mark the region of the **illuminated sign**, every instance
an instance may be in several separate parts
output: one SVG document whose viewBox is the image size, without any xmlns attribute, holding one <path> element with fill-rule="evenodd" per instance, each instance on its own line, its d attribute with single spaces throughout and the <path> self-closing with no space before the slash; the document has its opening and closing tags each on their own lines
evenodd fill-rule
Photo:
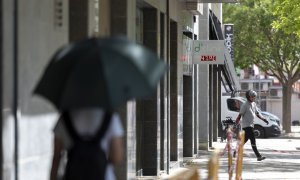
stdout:
<svg viewBox="0 0 300 180">
<path fill-rule="evenodd" d="M 214 55 L 202 55 L 200 61 L 216 61 L 216 56 Z"/>
<path fill-rule="evenodd" d="M 184 44 L 184 48 L 183 55 L 181 59 L 186 62 L 187 57 L 192 57 L 192 64 L 224 64 L 225 56 L 225 44 L 224 40 L 189 40 L 189 42 L 185 41 Z"/>
</svg>

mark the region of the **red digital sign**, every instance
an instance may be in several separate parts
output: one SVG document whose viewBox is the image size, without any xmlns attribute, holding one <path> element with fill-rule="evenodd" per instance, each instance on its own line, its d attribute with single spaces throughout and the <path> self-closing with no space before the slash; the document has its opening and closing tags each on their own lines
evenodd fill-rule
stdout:
<svg viewBox="0 0 300 180">
<path fill-rule="evenodd" d="M 201 56 L 200 60 L 203 61 L 216 61 L 216 55 L 201 55 Z"/>
</svg>

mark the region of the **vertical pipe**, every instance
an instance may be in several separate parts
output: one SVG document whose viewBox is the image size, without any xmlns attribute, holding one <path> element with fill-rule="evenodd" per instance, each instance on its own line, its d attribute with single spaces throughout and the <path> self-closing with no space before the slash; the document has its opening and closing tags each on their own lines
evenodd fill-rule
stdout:
<svg viewBox="0 0 300 180">
<path fill-rule="evenodd" d="M 169 174 L 170 164 L 170 71 L 168 71 L 167 78 L 167 91 L 168 97 L 167 108 L 166 112 L 167 110 L 167 174 Z M 169 0 L 167 0 L 166 3 L 166 18 L 167 28 L 166 26 L 167 36 L 166 40 L 167 42 L 166 46 L 167 54 L 166 52 L 167 64 L 170 66 L 170 29 L 170 23 L 169 6 Z"/>
<path fill-rule="evenodd" d="M 3 61 L 3 55 L 2 51 L 3 45 L 3 30 L 2 32 L 3 26 L 3 20 L 2 22 L 3 15 L 2 6 L 2 0 L 0 0 L 0 8 L 2 13 L 0 15 L 0 108 L 2 111 L 3 107 L 2 101 L 3 87 L 2 75 L 3 65 L 2 67 Z M 3 164 L 3 144 L 2 140 L 3 136 L 2 133 L 3 135 L 2 127 L 3 129 L 2 123 L 3 125 L 3 115 L 1 110 L 0 115 L 0 161 L 1 167 Z M 0 180 L 2 180 L 3 174 L 3 168 L 0 168 Z"/>
<path fill-rule="evenodd" d="M 14 145 L 15 147 L 14 152 L 14 156 L 15 176 L 15 180 L 18 180 L 18 173 L 19 169 L 18 164 L 18 152 L 19 148 L 18 141 L 18 118 L 17 114 L 18 104 L 18 0 L 14 0 L 13 10 L 14 15 L 13 19 L 14 17 L 13 27 L 14 25 L 13 34 L 13 64 L 14 62 L 13 69 L 13 87 L 13 105 L 12 110 L 13 108 L 14 124 Z"/>
</svg>

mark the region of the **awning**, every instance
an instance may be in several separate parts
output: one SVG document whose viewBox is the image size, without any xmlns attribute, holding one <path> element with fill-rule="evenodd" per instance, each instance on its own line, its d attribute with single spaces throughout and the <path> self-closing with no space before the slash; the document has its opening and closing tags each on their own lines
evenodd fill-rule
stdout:
<svg viewBox="0 0 300 180">
<path fill-rule="evenodd" d="M 223 29 L 222 31 L 221 23 L 212 11 L 210 9 L 210 11 L 209 15 L 212 22 L 212 24 L 215 30 L 216 35 L 219 41 L 220 40 L 224 40 Z"/>
<path fill-rule="evenodd" d="M 225 60 L 224 65 L 220 65 L 220 66 L 222 73 L 222 81 L 226 91 L 236 92 L 241 90 L 241 87 L 239 82 L 237 76 L 234 66 L 233 62 L 227 48 L 225 48 Z M 210 9 L 210 19 L 214 28 L 215 34 L 219 41 L 220 40 L 224 40 L 223 30 L 222 29 L 220 21 L 218 19 Z M 228 85 L 228 89 L 227 87 Z"/>
<path fill-rule="evenodd" d="M 227 74 L 228 79 L 227 83 L 231 86 L 231 91 L 235 91 L 234 92 L 242 90 L 241 89 L 240 82 L 238 80 L 236 72 L 234 66 L 233 62 L 229 53 L 227 49 L 225 51 L 225 62 L 223 68 L 224 70 L 222 72 Z"/>
</svg>

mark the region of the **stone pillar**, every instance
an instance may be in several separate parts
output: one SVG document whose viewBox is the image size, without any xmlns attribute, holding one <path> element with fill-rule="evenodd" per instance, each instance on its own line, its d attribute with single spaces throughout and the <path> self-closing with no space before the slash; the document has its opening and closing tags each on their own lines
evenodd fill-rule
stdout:
<svg viewBox="0 0 300 180">
<path fill-rule="evenodd" d="M 218 136 L 220 137 L 222 133 L 221 115 L 221 110 L 222 106 L 221 108 L 222 103 L 221 102 L 222 95 L 221 84 L 222 86 L 221 81 L 221 77 L 222 79 L 221 75 L 222 71 L 221 73 L 220 66 L 222 65 L 218 65 L 217 75 L 218 77 L 217 81 L 218 85 L 218 91 L 217 95 L 218 93 L 217 99 L 218 97 L 218 113 L 219 111 L 218 116 Z"/>
<path fill-rule="evenodd" d="M 114 36 L 117 35 L 124 35 L 133 40 L 135 40 L 136 34 L 136 0 L 110 0 L 110 8 L 111 6 L 110 15 L 110 34 Z"/>
<path fill-rule="evenodd" d="M 178 50 L 178 33 L 177 24 L 175 21 L 171 21 L 170 24 L 170 77 L 170 161 L 178 161 L 179 157 L 179 150 L 178 152 L 179 145 L 178 141 L 183 137 L 180 138 L 179 129 L 178 106 L 178 78 L 177 74 L 178 70 L 177 60 L 178 56 L 177 54 Z"/>
<path fill-rule="evenodd" d="M 209 105 L 209 147 L 212 147 L 213 137 L 213 83 L 212 79 L 213 75 L 212 66 L 214 65 L 209 65 L 209 91 L 208 95 L 209 101 L 208 107 Z"/>
<path fill-rule="evenodd" d="M 193 78 L 190 76 L 183 76 L 183 156 L 186 157 L 192 157 L 193 155 L 193 150 L 194 142 L 193 137 L 194 139 L 193 114 Z"/>
<path fill-rule="evenodd" d="M 198 73 L 199 75 L 198 65 L 193 65 L 193 110 L 194 114 L 193 112 L 194 119 L 193 117 L 194 127 L 194 148 L 194 154 L 197 154 L 198 150 L 198 130 L 199 132 L 198 126 L 199 116 L 198 109 L 199 101 L 198 103 L 199 95 L 199 85 L 198 87 L 199 82 Z"/>
<path fill-rule="evenodd" d="M 167 172 L 168 170 L 168 159 L 169 161 L 168 154 L 168 150 L 169 152 L 168 145 L 169 142 L 168 137 L 168 124 L 167 115 L 168 111 L 167 90 L 167 74 L 165 74 L 164 78 L 161 80 L 160 85 L 160 108 L 161 112 L 160 115 L 160 132 L 161 130 L 160 137 L 161 141 L 160 142 L 160 148 L 161 146 L 160 154 L 160 158 L 161 162 L 160 164 L 161 170 Z M 167 43 L 166 39 L 166 18 L 165 14 L 161 13 L 160 14 L 160 55 L 161 59 L 165 61 L 166 64 L 167 62 L 166 47 Z"/>
<path fill-rule="evenodd" d="M 199 105 L 198 109 L 199 111 L 199 123 L 198 127 L 199 127 L 198 133 L 199 143 L 199 149 L 202 150 L 208 150 L 208 142 L 209 136 L 208 138 L 209 132 L 209 119 L 208 96 L 209 85 L 208 74 L 209 73 L 208 66 L 206 65 L 199 65 L 199 76 L 198 74 L 199 80 L 199 99 L 198 97 Z"/>
<path fill-rule="evenodd" d="M 110 24 L 111 18 L 110 16 L 112 8 L 110 6 L 110 0 L 99 0 L 99 32 L 99 36 L 103 37 L 104 36 L 109 36 L 110 34 Z"/>
<path fill-rule="evenodd" d="M 160 168 L 160 106 L 160 89 L 158 86 L 158 90 L 155 95 L 142 100 L 138 102 L 137 111 L 138 112 L 137 121 L 142 121 L 142 133 L 141 131 L 142 138 L 141 145 L 142 149 L 141 156 L 141 167 L 143 171 L 143 175 L 148 176 L 155 176 L 159 174 Z M 144 8 L 143 11 L 143 34 L 144 32 L 143 41 L 144 45 L 149 48 L 153 51 L 159 54 L 159 29 L 160 25 L 159 18 L 160 18 L 159 13 L 156 9 L 152 8 Z"/>
<path fill-rule="evenodd" d="M 217 66 L 219 65 L 213 65 L 212 68 L 212 79 L 213 87 L 212 91 L 213 105 L 213 110 L 212 108 L 213 114 L 213 141 L 217 142 L 218 132 L 218 113 L 219 115 L 218 106 L 218 71 Z"/>
<path fill-rule="evenodd" d="M 89 1 L 87 0 L 69 0 L 69 41 L 71 42 L 80 40 L 87 37 L 88 35 L 88 25 Z"/>
<path fill-rule="evenodd" d="M 137 161 L 136 161 L 138 153 L 137 146 L 137 136 L 140 119 L 136 118 L 136 102 L 132 101 L 123 106 L 119 108 L 120 115 L 123 122 L 125 134 L 124 141 L 125 158 L 123 164 L 119 166 L 115 169 L 117 179 L 133 179 L 136 177 L 137 167 Z M 108 5 L 107 2 L 100 2 L 100 10 L 105 4 L 111 9 L 105 13 L 110 15 L 107 20 L 109 20 L 109 23 L 103 24 L 100 22 L 99 25 L 100 26 L 99 31 L 100 35 L 122 35 L 134 40 L 136 35 L 136 31 L 135 27 L 136 23 L 135 21 L 136 15 L 136 0 L 110 0 Z M 105 29 L 105 25 L 111 25 L 106 28 Z M 104 17 L 100 17 L 100 21 L 101 20 Z M 99 0 L 102 1 L 108 1 L 106 0 Z M 102 29 L 101 26 L 104 26 Z"/>
<path fill-rule="evenodd" d="M 198 75 L 197 77 L 199 78 L 197 86 L 198 86 L 198 94 L 199 92 L 198 101 L 199 105 L 197 110 L 198 110 L 199 115 L 198 128 L 198 141 L 199 145 L 198 149 L 201 150 L 208 150 L 209 120 L 209 101 L 208 97 L 209 91 L 209 72 L 208 65 L 198 65 Z M 203 15 L 199 15 L 199 39 L 202 40 L 208 40 L 209 32 L 209 24 L 208 17 L 209 13 L 208 6 L 207 4 L 203 4 Z"/>
</svg>

